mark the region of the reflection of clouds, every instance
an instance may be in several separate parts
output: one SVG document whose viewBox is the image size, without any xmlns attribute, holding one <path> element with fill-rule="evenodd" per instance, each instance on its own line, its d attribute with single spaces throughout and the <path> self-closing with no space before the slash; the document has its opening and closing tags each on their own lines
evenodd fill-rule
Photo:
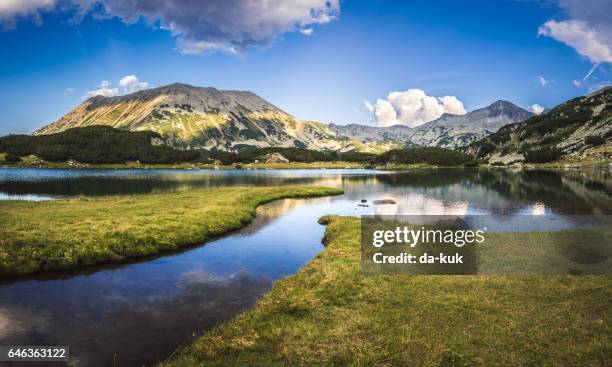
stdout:
<svg viewBox="0 0 612 367">
<path fill-rule="evenodd" d="M 241 272 L 235 272 L 225 276 L 211 275 L 203 270 L 183 273 L 182 282 L 176 286 L 178 291 L 171 294 L 153 294 L 125 302 L 107 303 L 101 308 L 77 306 L 81 302 L 96 302 L 90 299 L 74 299 L 70 302 L 74 308 L 69 310 L 62 304 L 53 304 L 44 298 L 22 299 L 12 303 L 10 299 L 2 299 L 3 305 L 0 309 L 0 345 L 70 345 L 72 359 L 77 357 L 79 366 L 112 366 L 116 355 L 118 365 L 130 366 L 149 365 L 166 358 L 180 345 L 190 342 L 193 337 L 251 307 L 262 294 L 270 289 L 272 282 L 266 279 L 258 279 Z M 45 308 L 44 318 L 40 313 L 40 308 Z"/>
<path fill-rule="evenodd" d="M 24 335 L 37 329 L 42 330 L 46 329 L 47 325 L 46 319 L 44 317 L 35 315 L 29 312 L 25 308 L 19 307 L 11 307 L 8 304 L 0 308 L 0 345 L 7 345 L 11 344 L 4 341 L 13 339 L 10 338 L 23 337 Z"/>
<path fill-rule="evenodd" d="M 247 276 L 247 274 L 243 272 L 240 273 L 234 272 L 222 275 L 214 275 L 207 271 L 203 270 L 193 270 L 183 273 L 181 276 L 181 282 L 183 286 L 195 285 L 200 284 L 217 284 L 225 282 L 231 281 L 241 276 Z"/>
<path fill-rule="evenodd" d="M 536 202 L 536 203 L 531 204 L 520 210 L 516 213 L 519 216 L 537 216 L 548 215 L 553 214 L 545 204 L 540 202 Z"/>
<path fill-rule="evenodd" d="M 397 204 L 377 205 L 375 209 L 375 214 L 380 215 L 466 215 L 469 207 L 468 203 L 464 202 L 447 202 L 420 194 L 414 193 L 400 196 L 394 195 L 384 196 L 394 200 Z"/>
<path fill-rule="evenodd" d="M 545 215 L 546 213 L 546 206 L 542 203 L 536 203 L 532 205 L 531 206 L 531 214 L 534 215 Z"/>
</svg>

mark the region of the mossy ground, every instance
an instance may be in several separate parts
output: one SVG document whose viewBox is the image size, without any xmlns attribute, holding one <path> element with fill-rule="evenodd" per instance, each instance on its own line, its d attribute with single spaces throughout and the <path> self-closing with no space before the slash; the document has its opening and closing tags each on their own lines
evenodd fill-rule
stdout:
<svg viewBox="0 0 612 367">
<path fill-rule="evenodd" d="M 540 276 L 518 277 L 490 276 L 417 276 L 389 275 L 365 276 L 360 271 L 360 224 L 357 218 L 331 217 L 325 236 L 326 249 L 297 274 L 278 282 L 273 288 L 254 308 L 230 322 L 214 328 L 174 356 L 165 366 L 283 366 L 288 365 L 367 366 L 612 366 L 612 278 L 599 276 Z"/>
<path fill-rule="evenodd" d="M 284 186 L 286 187 L 213 188 L 194 190 L 186 192 L 89 198 L 62 199 L 44 202 L 0 201 L 0 275 L 19 275 L 42 271 L 76 268 L 105 262 L 125 260 L 177 249 L 183 246 L 199 243 L 207 238 L 241 227 L 254 218 L 256 206 L 273 200 L 290 197 L 311 197 L 340 194 L 341 190 L 329 188 Z"/>
</svg>

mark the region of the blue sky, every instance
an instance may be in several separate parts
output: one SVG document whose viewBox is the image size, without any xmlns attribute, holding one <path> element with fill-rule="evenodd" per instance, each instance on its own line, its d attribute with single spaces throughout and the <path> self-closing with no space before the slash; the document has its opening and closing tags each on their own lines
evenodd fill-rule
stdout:
<svg viewBox="0 0 612 367">
<path fill-rule="evenodd" d="M 612 13 L 610 0 L 580 2 L 568 0 L 552 1 L 346 1 L 321 4 L 321 0 L 293 0 L 303 8 L 260 15 L 255 25 L 244 29 L 242 23 L 225 24 L 229 19 L 192 19 L 189 9 L 180 14 L 140 11 L 137 5 L 127 10 L 119 8 L 116 0 L 104 0 L 90 8 L 92 0 L 31 0 L 13 5 L 0 6 L 0 134 L 29 132 L 55 120 L 86 99 L 88 92 L 101 89 L 100 82 L 108 81 L 106 88 L 120 94 L 146 86 L 153 87 L 176 82 L 227 89 L 251 90 L 296 117 L 324 122 L 381 124 L 395 123 L 418 124 L 429 118 L 427 112 L 418 119 L 412 110 L 399 111 L 405 106 L 412 108 L 414 94 L 403 93 L 418 88 L 420 96 L 435 97 L 433 114 L 454 106 L 469 111 L 502 98 L 526 108 L 534 104 L 549 107 L 607 84 L 612 80 L 612 38 L 609 20 L 602 13 Z M 240 9 L 241 0 L 232 0 L 231 16 L 251 19 L 250 9 Z M 202 2 L 171 0 L 165 4 L 201 6 Z M 119 80 L 133 74 L 140 83 L 119 85 Z M 160 0 L 126 0 L 126 3 L 148 3 L 150 9 Z M 438 97 L 456 97 L 447 107 Z M 390 109 L 391 116 L 383 114 L 387 105 Z M 370 101 L 370 111 L 363 103 Z M 593 73 L 583 79 L 595 65 Z M 280 5 L 289 1 L 277 0 Z"/>
</svg>

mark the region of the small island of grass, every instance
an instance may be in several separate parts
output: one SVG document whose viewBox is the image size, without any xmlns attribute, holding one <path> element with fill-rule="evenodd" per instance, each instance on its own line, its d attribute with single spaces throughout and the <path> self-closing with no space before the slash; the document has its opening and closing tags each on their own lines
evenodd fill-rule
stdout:
<svg viewBox="0 0 612 367">
<path fill-rule="evenodd" d="M 7 276 L 21 275 L 35 272 L 78 268 L 105 262 L 118 261 L 156 254 L 201 242 L 208 238 L 242 227 L 254 217 L 256 206 L 275 200 L 285 198 L 302 198 L 341 194 L 342 190 L 330 188 L 286 186 L 285 187 L 211 188 L 172 193 L 53 200 L 44 202 L 0 201 L 0 275 Z"/>
</svg>

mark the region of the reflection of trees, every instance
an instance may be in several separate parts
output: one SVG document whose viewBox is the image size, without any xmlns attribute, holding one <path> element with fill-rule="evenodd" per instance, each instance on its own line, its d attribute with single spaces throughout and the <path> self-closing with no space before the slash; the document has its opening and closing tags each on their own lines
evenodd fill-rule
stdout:
<svg viewBox="0 0 612 367">
<path fill-rule="evenodd" d="M 194 334 L 199 334 L 219 323 L 227 320 L 252 306 L 259 297 L 271 287 L 271 281 L 251 278 L 245 274 L 223 279 L 210 278 L 206 273 L 188 274 L 179 286 L 179 293 L 174 295 L 149 294 L 136 296 L 132 294 L 120 294 L 126 299 L 122 301 L 104 300 L 109 295 L 101 295 L 94 300 L 89 297 L 84 299 L 72 298 L 69 309 L 64 308 L 61 300 L 55 300 L 57 304 L 49 304 L 54 300 L 47 297 L 20 300 L 26 304 L 10 304 L 4 300 L 1 314 L 12 315 L 22 314 L 28 317 L 17 318 L 24 324 L 10 327 L 18 332 L 0 337 L 1 345 L 70 345 L 70 355 L 79 360 L 79 365 L 96 366 L 112 366 L 115 353 L 118 365 L 127 366 L 149 365 L 156 361 L 165 359 L 180 345 L 193 340 Z M 45 302 L 45 314 L 39 314 L 37 301 Z M 94 307 L 93 303 L 104 303 L 103 307 Z M 11 323 L 18 319 L 11 316 Z"/>
<path fill-rule="evenodd" d="M 573 172 L 542 170 L 512 171 L 506 170 L 481 170 L 476 180 L 478 184 L 497 191 L 501 195 L 512 200 L 519 200 L 527 202 L 541 202 L 556 211 L 568 214 L 612 213 L 612 206 L 610 191 L 610 182 L 605 173 L 594 171 L 583 171 L 578 174 Z"/>
<path fill-rule="evenodd" d="M 545 170 L 527 170 L 513 171 L 504 169 L 482 170 L 440 169 L 438 170 L 418 170 L 389 175 L 381 175 L 374 178 L 392 193 L 406 195 L 417 192 L 446 202 L 451 201 L 455 202 L 460 201 L 468 202 L 497 214 L 511 215 L 523 209 L 526 204 L 540 202 L 558 212 L 570 214 L 600 214 L 612 212 L 612 179 L 608 171 L 598 170 L 555 171 Z"/>
<path fill-rule="evenodd" d="M 494 187 L 485 186 L 478 183 L 480 170 L 454 169 L 438 169 L 436 170 L 417 170 L 399 173 L 396 177 L 377 176 L 377 179 L 384 183 L 383 185 L 389 193 L 409 197 L 413 194 L 418 194 L 426 198 L 433 198 L 443 203 L 462 203 L 488 210 L 496 214 L 501 214 L 517 212 L 524 207 L 524 203 L 508 200 L 501 196 Z"/>
<path fill-rule="evenodd" d="M 454 169 L 440 169 L 436 170 L 416 170 L 394 174 L 376 176 L 377 180 L 389 187 L 416 187 L 423 188 L 447 186 L 461 182 L 473 181 L 478 173 L 478 170 Z"/>
<path fill-rule="evenodd" d="M 318 177 L 283 177 L 251 175 L 247 176 L 231 175 L 214 175 L 210 176 L 190 177 L 170 176 L 166 178 L 157 177 L 72 177 L 35 181 L 0 181 L 0 191 L 15 195 L 35 194 L 40 195 L 65 196 L 83 195 L 92 196 L 127 194 L 140 194 L 169 191 L 187 190 L 200 187 L 237 186 L 265 186 L 311 184 L 320 181 Z"/>
</svg>

